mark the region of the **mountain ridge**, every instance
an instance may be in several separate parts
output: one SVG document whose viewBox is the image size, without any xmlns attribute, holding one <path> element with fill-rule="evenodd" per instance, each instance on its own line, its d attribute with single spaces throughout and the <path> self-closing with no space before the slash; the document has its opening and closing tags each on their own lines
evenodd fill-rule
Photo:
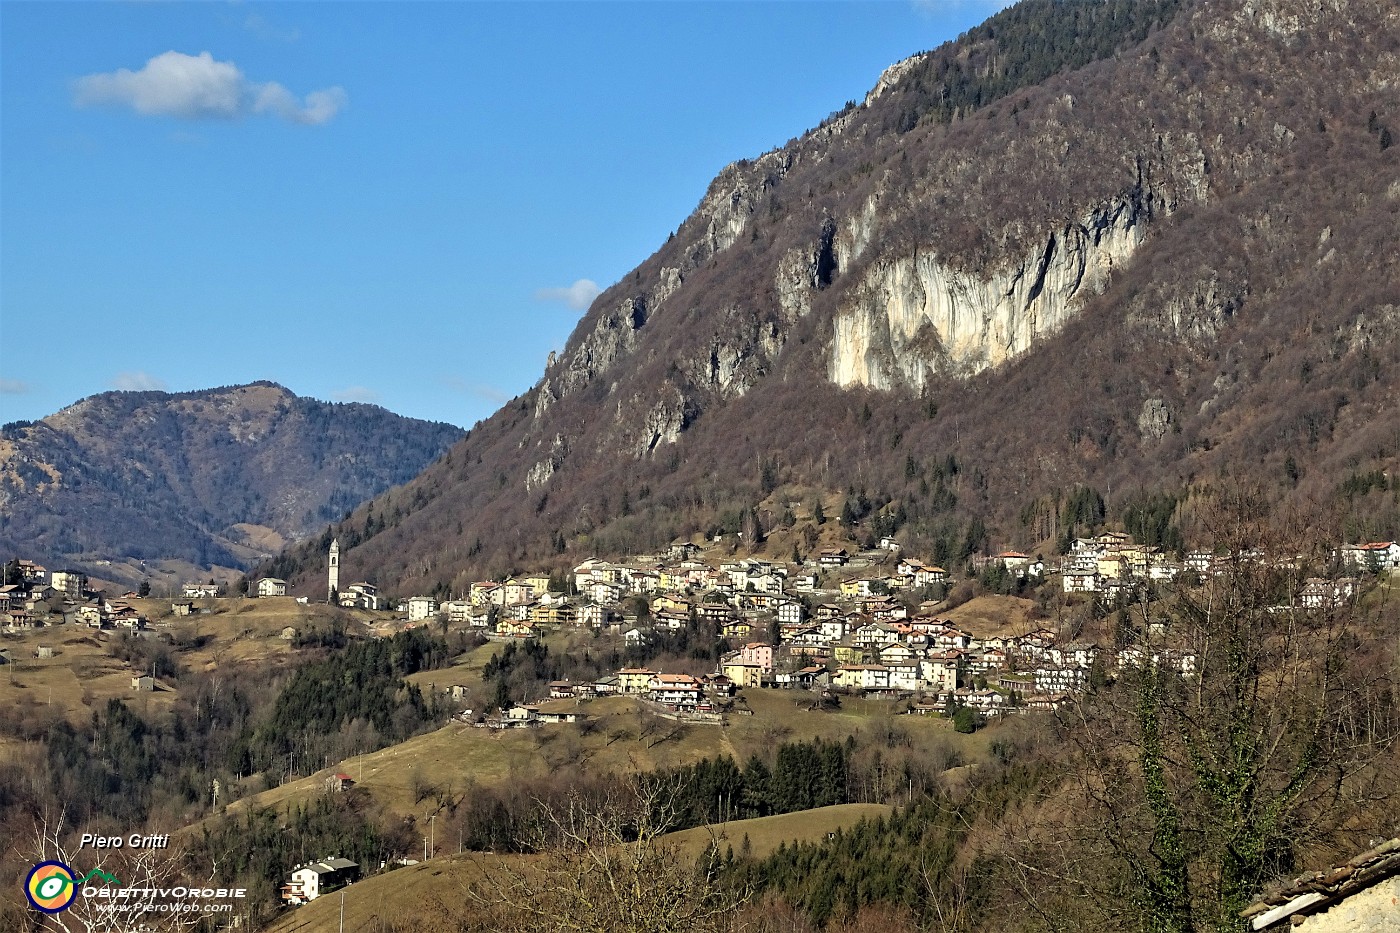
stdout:
<svg viewBox="0 0 1400 933">
<path fill-rule="evenodd" d="M 1171 494 L 1178 522 L 1191 495 L 1221 481 L 1267 482 L 1281 498 L 1331 500 L 1350 474 L 1384 468 L 1395 456 L 1391 375 L 1400 359 L 1396 256 L 1385 245 L 1400 207 L 1395 151 L 1386 145 L 1399 71 L 1397 10 L 1375 0 L 1327 6 L 1292 0 L 1244 0 L 1218 4 L 1163 4 L 1160 27 L 1113 21 L 1090 43 L 1080 16 L 1124 5 L 1024 2 L 959 41 L 889 69 L 871 94 L 780 149 L 726 166 L 682 226 L 632 273 L 602 293 L 533 389 L 475 428 L 459 448 L 403 491 L 368 506 L 342 527 L 368 529 L 367 514 L 390 526 L 359 537 L 360 559 L 392 587 L 459 591 L 468 579 L 614 549 L 649 550 L 676 534 L 733 530 L 736 516 L 768 508 L 770 526 L 792 501 L 842 495 L 870 534 L 874 522 L 955 558 L 967 545 L 1038 543 L 1036 515 L 1058 515 L 1079 486 L 1094 486 L 1118 513 L 1136 496 Z M 1389 483 L 1376 501 L 1351 511 L 1351 533 L 1394 533 L 1397 511 Z M 1008 76 L 1039 56 L 1070 66 L 1024 88 Z M 300 549 L 275 565 L 281 574 L 317 573 L 319 555 Z M 942 100 L 961 95 L 976 104 L 942 113 Z M 969 90 L 969 72 L 1005 93 Z M 1077 68 L 1076 49 L 1099 50 Z"/>
<path fill-rule="evenodd" d="M 87 397 L 37 422 L 13 422 L 0 429 L 0 547 L 35 559 L 89 565 L 101 561 L 183 561 L 197 568 L 242 568 L 317 529 L 373 495 L 411 478 L 462 434 L 457 428 L 404 418 L 379 407 L 357 403 L 328 403 L 298 396 L 274 382 L 262 382 L 187 392 L 108 392 Z"/>
</svg>

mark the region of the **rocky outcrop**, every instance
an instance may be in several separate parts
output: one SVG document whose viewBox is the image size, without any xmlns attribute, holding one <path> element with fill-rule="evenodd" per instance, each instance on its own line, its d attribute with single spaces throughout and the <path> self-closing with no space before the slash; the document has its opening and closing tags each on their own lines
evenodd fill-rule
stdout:
<svg viewBox="0 0 1400 933">
<path fill-rule="evenodd" d="M 1145 201 L 1133 199 L 1098 210 L 1049 234 L 1043 247 L 989 277 L 949 268 L 932 249 L 874 261 L 858 286 L 851 290 L 835 318 L 828 368 L 828 377 L 838 385 L 920 389 L 934 372 L 970 374 L 1001 363 L 1029 349 L 1037 337 L 1056 332 L 1074 315 L 1084 294 L 1101 289 L 1116 265 L 1124 263 L 1141 244 L 1150 212 L 1141 206 Z"/>
<path fill-rule="evenodd" d="M 688 260 L 689 268 L 695 268 L 715 255 L 729 248 L 744 232 L 763 199 L 781 182 L 793 165 L 793 153 L 786 148 L 768 152 L 754 160 L 743 160 L 727 166 L 714 181 L 689 222 L 704 232 L 690 249 Z"/>
<path fill-rule="evenodd" d="M 889 66 L 880 76 L 875 85 L 867 94 L 864 100 L 864 106 L 869 106 L 894 86 L 915 67 L 923 61 L 927 56 L 922 53 L 904 59 Z"/>
<path fill-rule="evenodd" d="M 829 216 L 824 221 L 815 243 L 808 249 L 795 248 L 787 251 L 777 263 L 774 276 L 774 287 L 779 307 L 785 320 L 789 322 L 806 315 L 812 310 L 812 298 L 814 293 L 829 286 L 839 271 L 839 264 L 836 252 L 836 224 Z"/>
<path fill-rule="evenodd" d="M 1169 431 L 1172 418 L 1171 410 L 1164 399 L 1157 397 L 1145 399 L 1137 420 L 1139 432 L 1143 440 L 1160 441 Z"/>
<path fill-rule="evenodd" d="M 564 359 L 561 372 L 553 379 L 547 377 L 541 386 L 540 397 L 536 402 L 536 410 L 542 413 L 550 403 L 541 399 L 548 395 L 552 401 L 576 391 L 630 355 L 637 342 L 638 333 L 648 319 L 648 300 L 639 296 L 624 299 L 614 308 L 598 317 L 593 328 Z"/>
</svg>

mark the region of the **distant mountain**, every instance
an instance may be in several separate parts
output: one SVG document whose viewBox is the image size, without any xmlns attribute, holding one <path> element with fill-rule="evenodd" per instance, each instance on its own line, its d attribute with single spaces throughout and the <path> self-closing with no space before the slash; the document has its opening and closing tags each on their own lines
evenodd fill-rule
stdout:
<svg viewBox="0 0 1400 933">
<path fill-rule="evenodd" d="M 1052 547 L 1076 529 L 1108 518 L 1163 541 L 1191 515 L 1191 499 L 1220 481 L 1265 484 L 1279 498 L 1343 508 L 1349 536 L 1397 535 L 1400 368 L 1400 95 L 1400 8 L 1390 0 L 1219 0 L 1024 0 L 956 41 L 890 66 L 867 95 L 781 148 L 723 169 L 690 217 L 645 261 L 599 297 L 536 386 L 486 421 L 419 478 L 361 509 L 339 529 L 356 540 L 347 558 L 400 590 L 460 591 L 474 577 L 600 553 L 653 550 L 678 534 L 746 531 L 784 558 L 830 537 L 838 513 L 855 540 L 893 532 L 941 561 L 987 546 Z M 286 574 L 320 574 L 324 554 L 302 547 L 269 565 Z M 818 500 L 833 522 L 815 521 Z"/>
<path fill-rule="evenodd" d="M 413 477 L 463 435 L 457 427 L 402 417 L 373 405 L 327 403 L 300 397 L 274 383 L 262 382 L 186 393 L 110 392 L 90 397 L 40 421 L 11 423 L 0 430 L 0 553 L 80 566 L 107 567 L 103 562 L 178 560 L 199 567 L 241 568 L 338 519 L 363 501 Z"/>
</svg>

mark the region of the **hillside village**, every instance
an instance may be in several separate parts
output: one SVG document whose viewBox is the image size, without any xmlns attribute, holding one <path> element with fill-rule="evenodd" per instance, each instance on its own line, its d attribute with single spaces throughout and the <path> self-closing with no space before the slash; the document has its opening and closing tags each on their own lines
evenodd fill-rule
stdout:
<svg viewBox="0 0 1400 933">
<path fill-rule="evenodd" d="M 736 692 L 748 688 L 803 689 L 829 697 L 844 693 L 910 698 L 910 713 L 950 713 L 965 706 L 981 716 L 1053 709 L 1100 677 L 1148 659 L 1190 675 L 1197 658 L 1157 625 L 1143 643 L 1113 648 L 1074 639 L 1044 624 L 993 634 L 969 632 L 946 617 L 955 576 L 946 569 L 906 555 L 891 536 L 866 552 L 830 546 L 799 566 L 751 558 L 712 560 L 692 541 L 676 541 L 665 555 L 640 555 L 624 561 L 584 560 L 565 578 L 542 573 L 474 583 L 462 598 L 409 597 L 393 608 L 368 581 L 339 587 L 339 542 L 333 542 L 328 599 L 344 607 L 395 614 L 375 629 L 379 635 L 436 621 L 501 643 L 526 643 L 555 630 L 581 630 L 619 639 L 626 648 L 643 648 L 656 638 L 683 631 L 710 637 L 719 649 L 713 671 L 699 674 L 628 665 L 593 681 L 554 681 L 537 701 L 624 694 L 640 697 L 675 715 L 717 719 Z M 1074 540 L 1069 553 L 1050 561 L 1016 551 L 973 556 L 964 572 L 1034 586 L 1056 587 L 1064 593 L 1118 607 L 1183 574 L 1214 574 L 1231 560 L 1261 559 L 1259 554 L 1219 555 L 1193 550 L 1177 560 L 1160 548 L 1136 543 L 1122 532 Z M 127 592 L 117 599 L 90 587 L 83 573 L 50 570 L 21 558 L 8 565 L 0 600 L 6 631 L 13 633 L 66 623 L 151 637 L 148 620 L 129 602 L 145 593 Z M 1347 603 L 1360 592 L 1358 575 L 1400 568 L 1400 542 L 1342 545 L 1333 552 L 1336 574 L 1308 579 L 1296 596 L 1299 609 L 1322 609 Z M 170 604 L 173 617 L 192 615 L 226 594 L 223 584 L 189 582 Z M 564 717 L 529 703 L 502 710 L 489 724 L 507 728 Z M 286 597 L 287 582 L 265 577 L 249 585 L 249 597 Z"/>
<path fill-rule="evenodd" d="M 865 552 L 830 546 L 797 566 L 752 558 L 713 559 L 691 541 L 676 541 L 664 555 L 641 555 L 623 561 L 585 559 L 566 577 L 541 573 L 473 583 L 461 598 L 409 597 L 394 606 L 368 581 L 338 587 L 339 544 L 334 542 L 328 598 L 341 606 L 386 614 L 373 630 L 380 635 L 433 622 L 501 643 L 529 643 L 552 631 L 575 630 L 610 638 L 643 658 L 650 643 L 684 631 L 714 644 L 716 660 L 709 672 L 652 669 L 640 664 L 624 666 L 594 680 L 552 682 L 543 694 L 499 712 L 488 724 L 512 728 L 566 715 L 540 711 L 537 702 L 622 694 L 638 697 L 677 717 L 720 718 L 738 691 L 751 688 L 808 690 L 827 698 L 849 693 L 908 698 L 910 713 L 950 713 L 964 707 L 985 716 L 1054 708 L 1095 680 L 1147 659 L 1190 675 L 1197 661 L 1193 653 L 1157 624 L 1140 643 L 1114 648 L 1073 638 L 1075 632 L 1028 620 L 1016 631 L 973 631 L 948 619 L 958 579 L 946 569 L 904 554 L 899 542 L 887 537 Z M 962 573 L 1062 592 L 1068 601 L 1120 606 L 1181 575 L 1218 573 L 1231 560 L 1260 559 L 1258 554 L 1221 555 L 1188 551 L 1181 560 L 1118 531 L 1075 540 L 1067 555 L 1049 560 L 1015 551 L 973 556 Z M 128 592 L 116 598 L 89 587 L 85 576 L 20 559 L 8 564 L 0 601 L 6 632 L 16 633 L 64 623 L 152 638 L 148 620 L 130 603 L 146 593 Z M 1301 609 L 1336 607 L 1358 597 L 1361 575 L 1400 568 L 1400 543 L 1373 542 L 1335 548 L 1333 575 L 1308 579 L 1295 598 Z M 192 615 L 227 596 L 222 584 L 191 582 L 170 603 L 172 617 Z M 286 597 L 286 582 L 265 577 L 249 584 L 249 597 Z"/>
</svg>

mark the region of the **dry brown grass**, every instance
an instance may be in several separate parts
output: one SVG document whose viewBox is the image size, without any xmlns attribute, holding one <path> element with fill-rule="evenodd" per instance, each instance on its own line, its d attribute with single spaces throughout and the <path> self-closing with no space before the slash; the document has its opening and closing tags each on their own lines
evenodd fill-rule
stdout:
<svg viewBox="0 0 1400 933">
<path fill-rule="evenodd" d="M 17 661 L 12 677 L 8 669 L 0 677 L 0 703 L 21 710 L 42 706 L 76 725 L 88 721 L 92 713 L 113 698 L 136 702 L 138 711 L 156 713 L 172 705 L 179 695 L 179 681 L 160 680 L 154 693 L 135 693 L 131 688 L 132 666 L 110 655 L 107 645 L 123 636 L 119 631 L 99 632 L 78 624 L 66 624 L 3 637 L 1 643 Z M 169 635 L 177 645 L 177 661 L 189 670 L 211 670 L 224 665 L 243 663 L 287 663 L 295 653 L 290 642 L 279 637 L 284 627 L 328 626 L 335 610 L 325 606 L 298 604 L 293 598 L 276 599 L 228 599 L 207 602 L 214 608 L 213 614 L 175 617 L 170 614 L 170 600 L 136 599 L 128 601 L 155 623 L 154 631 Z M 351 614 L 351 631 L 363 631 L 363 614 Z M 53 658 L 36 658 L 36 649 L 42 646 L 54 649 Z M 178 650 L 180 644 L 192 645 L 201 640 L 199 647 Z"/>
<path fill-rule="evenodd" d="M 1007 637 L 1026 633 L 1040 627 L 1046 623 L 1031 619 L 1031 613 L 1036 605 L 1034 601 L 1011 596 L 995 595 L 984 595 L 946 612 L 940 611 L 937 615 L 952 622 L 965 631 L 980 638 Z"/>
<path fill-rule="evenodd" d="M 591 719 L 587 727 L 565 723 L 501 732 L 454 723 L 391 747 L 345 760 L 305 778 L 246 797 L 229 805 L 230 812 L 306 801 L 323 792 L 325 778 L 337 772 L 347 773 L 389 811 L 426 820 L 438 807 L 434 799 L 418 800 L 417 786 L 425 783 L 455 793 L 558 773 L 585 775 L 632 773 L 687 765 L 718 754 L 729 754 L 741 763 L 753 754 L 766 755 L 776 744 L 821 738 L 830 742 L 867 734 L 896 715 L 899 704 L 885 700 L 845 698 L 839 712 L 811 712 L 804 707 L 812 697 L 803 691 L 747 690 L 742 696 L 755 715 L 731 715 L 727 725 L 679 724 L 653 717 L 636 698 L 618 696 L 582 702 L 576 708 Z M 986 755 L 987 729 L 968 737 L 954 733 L 948 721 L 938 717 L 898 716 L 896 720 L 916 745 L 936 740 L 954 742 L 966 760 L 979 760 Z"/>
<path fill-rule="evenodd" d="M 373 875 L 344 889 L 344 930 L 372 929 L 376 918 L 401 919 L 413 910 L 436 907 L 444 912 L 465 911 L 466 887 L 496 869 L 518 870 L 528 867 L 531 856 L 470 853 L 451 855 Z M 690 829 L 662 837 L 677 846 L 686 858 L 700 855 L 714 834 L 722 848 L 731 844 L 737 853 L 746 834 L 755 855 L 761 856 L 775 850 L 780 843 L 817 842 L 838 828 L 849 828 L 862 820 L 887 815 L 892 808 L 869 804 L 851 804 Z M 341 896 L 338 892 L 286 913 L 265 928 L 266 933 L 331 933 L 340 929 Z"/>
<path fill-rule="evenodd" d="M 93 712 L 112 698 L 138 702 L 138 711 L 158 711 L 174 702 L 177 694 L 163 681 L 157 691 L 138 694 L 131 689 L 131 677 L 135 672 L 130 665 L 108 654 L 105 639 L 86 627 L 64 625 L 8 637 L 3 642 L 15 660 L 14 670 L 0 675 L 0 703 L 25 715 L 30 710 L 42 715 L 65 718 L 76 726 L 88 721 Z M 53 648 L 53 658 L 39 658 L 34 655 L 40 646 Z"/>
</svg>

